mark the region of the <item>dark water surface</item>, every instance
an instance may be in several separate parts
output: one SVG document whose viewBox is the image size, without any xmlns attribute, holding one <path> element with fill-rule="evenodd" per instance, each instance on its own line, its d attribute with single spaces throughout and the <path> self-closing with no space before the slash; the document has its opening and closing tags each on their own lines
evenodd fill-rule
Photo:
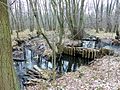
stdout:
<svg viewBox="0 0 120 90">
<path fill-rule="evenodd" d="M 26 75 L 26 68 L 32 69 L 34 65 L 38 65 L 41 69 L 45 69 L 52 70 L 53 67 L 52 62 L 51 60 L 47 60 L 47 59 L 42 57 L 42 56 L 37 57 L 39 58 L 33 58 L 37 56 L 34 56 L 34 51 L 33 53 L 30 49 L 26 48 L 25 49 L 25 55 L 26 61 L 20 62 L 14 62 L 15 67 L 17 74 L 18 75 L 20 84 L 21 90 L 24 90 L 24 86 L 23 85 L 26 80 L 25 73 Z M 78 70 L 78 68 L 82 65 L 87 65 L 89 61 L 90 61 L 92 60 L 82 59 L 79 57 L 74 57 L 67 55 L 62 55 L 60 59 L 58 59 L 60 58 L 56 59 L 56 70 L 58 73 L 62 73 L 63 74 L 67 72 L 71 72 L 71 71 L 73 72 L 77 70 Z M 39 62 L 38 64 L 38 59 L 40 59 Z M 28 76 L 27 78 L 29 78 Z"/>
<path fill-rule="evenodd" d="M 52 70 L 53 66 L 52 64 L 52 60 L 49 60 L 45 58 L 40 55 L 39 56 L 34 53 L 33 51 L 28 48 L 23 49 L 25 50 L 25 54 L 24 55 L 26 56 L 24 56 L 26 60 L 27 61 L 19 62 L 14 62 L 15 67 L 17 74 L 18 75 L 20 84 L 21 90 L 25 90 L 24 86 L 23 85 L 26 80 L 25 73 L 26 75 L 26 68 L 32 69 L 34 65 L 38 65 L 41 69 L 45 69 Z M 81 59 L 80 57 L 74 57 L 67 55 L 62 55 L 60 59 L 58 59 L 60 58 L 56 59 L 56 70 L 58 73 L 62 73 L 63 74 L 67 72 L 71 72 L 71 71 L 73 72 L 77 70 L 78 70 L 78 68 L 82 65 L 88 65 L 91 60 L 87 59 L 83 59 L 85 58 Z M 110 49 L 117 53 L 120 53 L 120 48 L 117 46 L 113 46 L 107 45 L 103 47 L 109 49 Z M 90 43 L 90 41 L 86 41 L 85 43 L 84 41 L 83 47 L 85 47 L 94 48 L 95 46 L 95 42 L 91 41 Z M 33 58 L 35 57 L 37 56 L 37 58 Z M 39 63 L 38 61 L 39 59 Z M 29 78 L 28 76 L 27 78 Z"/>
</svg>

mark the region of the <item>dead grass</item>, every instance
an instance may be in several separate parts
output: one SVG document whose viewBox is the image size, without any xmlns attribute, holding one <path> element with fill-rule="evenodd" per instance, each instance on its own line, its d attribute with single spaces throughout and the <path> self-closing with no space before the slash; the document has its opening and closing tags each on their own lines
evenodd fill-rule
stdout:
<svg viewBox="0 0 120 90">
<path fill-rule="evenodd" d="M 106 33 L 103 31 L 99 31 L 99 33 L 95 33 L 97 32 L 93 29 L 94 30 L 86 30 L 86 33 L 92 35 L 97 36 L 101 38 L 114 38 L 115 37 L 115 33 Z M 20 39 L 21 38 L 28 38 L 28 34 L 35 35 L 36 35 L 36 30 L 35 30 L 32 32 L 28 31 L 30 30 L 28 29 L 24 30 L 23 32 L 19 32 Z M 13 33 L 11 37 L 12 37 L 12 39 L 16 38 L 17 34 L 16 36 L 16 31 L 13 31 Z M 46 31 L 47 36 L 48 35 L 51 35 L 55 32 L 53 31 Z M 68 36 L 67 32 L 69 32 L 69 34 L 71 33 L 67 30 L 65 30 L 65 32 Z"/>
<path fill-rule="evenodd" d="M 105 38 L 109 38 L 107 39 L 114 38 L 115 37 L 115 33 L 106 33 L 103 31 L 101 31 L 98 33 L 97 34 L 95 30 L 85 30 L 87 34 L 96 36 L 102 38 L 100 39 Z M 36 32 L 37 30 L 32 31 L 34 32 L 30 32 L 30 30 L 28 29 L 24 30 L 23 32 L 19 32 L 19 36 L 21 40 L 22 39 L 28 40 L 29 36 L 29 34 L 33 36 L 36 36 Z M 45 32 L 43 31 L 50 41 L 54 41 L 52 40 L 53 38 L 53 33 L 55 35 L 56 41 L 59 41 L 59 36 L 58 31 L 54 32 L 55 31 L 47 31 Z M 65 35 L 63 36 L 63 40 L 64 44 L 66 42 L 71 42 L 70 38 L 69 40 L 68 37 L 70 35 L 70 31 L 66 29 L 65 30 Z M 12 41 L 12 45 L 16 44 L 15 43 L 15 41 L 14 41 L 17 37 L 16 31 L 14 29 L 12 36 L 11 34 Z"/>
<path fill-rule="evenodd" d="M 28 34 L 35 35 L 36 34 L 36 30 L 35 30 L 32 32 L 29 31 L 29 29 L 27 29 L 21 32 L 19 32 L 19 37 L 22 39 L 30 37 L 28 35 Z M 12 35 L 11 36 L 11 37 L 13 41 L 16 37 L 17 39 L 17 35 L 15 30 L 14 30 Z"/>
<path fill-rule="evenodd" d="M 87 30 L 86 33 L 92 35 L 102 38 L 109 38 L 107 39 L 112 38 L 116 37 L 115 36 L 115 33 L 105 33 L 105 31 L 99 31 L 99 33 L 95 33 L 97 32 L 94 30 Z"/>
</svg>

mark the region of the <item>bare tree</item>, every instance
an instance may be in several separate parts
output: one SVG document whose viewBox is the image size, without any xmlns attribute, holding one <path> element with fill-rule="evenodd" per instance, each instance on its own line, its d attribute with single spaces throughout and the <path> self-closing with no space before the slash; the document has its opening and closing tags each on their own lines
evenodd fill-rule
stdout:
<svg viewBox="0 0 120 90">
<path fill-rule="evenodd" d="M 65 4 L 66 8 L 65 6 L 66 10 L 66 20 L 68 21 L 66 21 L 68 25 L 68 29 L 70 30 L 72 37 L 72 39 L 81 39 L 83 36 L 83 23 L 84 19 L 83 21 L 84 15 L 84 11 L 83 13 L 84 9 L 84 4 L 85 0 L 81 0 L 81 3 L 80 0 L 73 0 L 75 1 L 69 0 L 65 0 Z"/>
<path fill-rule="evenodd" d="M 84 25 L 83 21 L 84 23 L 83 17 L 84 19 L 84 4 L 85 0 L 81 0 L 80 15 L 79 28 L 80 29 L 82 33 L 78 34 L 81 36 L 80 39 L 84 37 L 83 36 L 84 32 L 83 33 L 84 29 L 83 31 L 84 27 L 83 23 Z M 79 32 L 80 32 L 80 31 L 79 30 Z"/>
<path fill-rule="evenodd" d="M 117 32 L 119 31 L 119 22 L 120 10 L 120 5 L 119 7 L 120 3 L 119 5 L 119 0 L 116 0 L 116 4 L 115 15 L 115 19 L 114 32 L 118 31 Z"/>
<path fill-rule="evenodd" d="M 27 8 L 28 12 L 27 10 L 28 16 L 29 21 L 28 19 L 29 27 L 29 28 L 31 32 L 34 30 L 34 16 L 32 10 L 32 9 L 28 0 L 26 0 L 27 4 Z"/>
<path fill-rule="evenodd" d="M 0 0 L 0 90 L 19 90 L 19 88 L 15 73 L 13 65 L 12 54 L 11 38 L 10 33 L 10 28 L 9 17 L 8 13 L 7 0 Z"/>
<path fill-rule="evenodd" d="M 94 9 L 95 9 L 96 22 L 96 30 L 97 34 L 99 31 L 99 17 L 98 19 L 99 11 L 99 6 L 100 0 L 93 0 Z"/>
<path fill-rule="evenodd" d="M 103 31 L 103 9 L 104 3 L 103 5 L 103 0 L 101 0 L 100 13 L 100 26 L 99 24 L 100 28 L 99 26 L 100 31 Z"/>
<path fill-rule="evenodd" d="M 111 19 L 111 15 L 113 11 L 115 5 L 115 1 L 114 0 L 110 0 L 112 1 L 110 3 L 109 0 L 107 0 L 107 4 L 106 13 L 106 22 L 107 24 L 105 33 L 106 32 L 112 32 L 112 26 Z"/>
</svg>

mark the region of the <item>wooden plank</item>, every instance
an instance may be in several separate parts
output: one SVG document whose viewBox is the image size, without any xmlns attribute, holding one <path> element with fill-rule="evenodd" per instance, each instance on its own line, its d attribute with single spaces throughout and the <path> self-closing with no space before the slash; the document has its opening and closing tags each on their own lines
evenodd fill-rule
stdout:
<svg viewBox="0 0 120 90">
<path fill-rule="evenodd" d="M 12 59 L 16 62 L 22 62 L 27 61 L 25 59 L 15 58 Z"/>
<path fill-rule="evenodd" d="M 97 57 L 99 50 L 88 48 L 79 47 L 75 47 L 65 46 L 63 49 L 63 53 L 68 55 L 75 56 L 76 56 L 76 54 L 82 57 L 83 58 L 88 58 L 89 59 L 90 58 L 95 59 Z"/>
</svg>

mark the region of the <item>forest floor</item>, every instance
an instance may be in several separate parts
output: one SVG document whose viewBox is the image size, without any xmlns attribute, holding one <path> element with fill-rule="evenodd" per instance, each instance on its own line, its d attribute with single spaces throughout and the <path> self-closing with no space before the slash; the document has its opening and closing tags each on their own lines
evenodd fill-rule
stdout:
<svg viewBox="0 0 120 90">
<path fill-rule="evenodd" d="M 56 80 L 54 84 L 50 82 L 42 81 L 38 84 L 34 86 L 31 86 L 27 87 L 27 90 L 120 90 L 120 56 L 114 57 L 116 56 L 104 56 L 104 57 L 100 59 L 96 59 L 91 65 L 87 66 L 81 66 L 78 71 L 74 72 L 70 72 L 65 74 L 61 77 L 57 79 Z M 102 39 L 104 38 L 111 39 L 115 37 L 115 33 L 105 33 L 102 31 L 98 33 L 94 32 L 96 31 L 94 30 L 90 31 L 87 31 L 87 35 L 88 34 L 100 37 Z M 28 30 L 19 33 L 20 37 L 20 38 L 24 39 L 28 39 L 29 37 L 28 33 L 29 34 L 34 35 L 32 36 L 36 35 L 36 34 L 35 30 L 33 33 Z M 14 32 L 12 36 L 12 41 L 16 38 L 16 33 Z M 52 36 L 52 31 L 46 33 L 51 36 Z M 15 44 L 14 43 L 14 42 L 11 43 Z"/>
<path fill-rule="evenodd" d="M 41 84 L 41 83 L 35 86 L 30 86 L 29 85 L 28 90 L 120 90 L 120 57 L 108 56 L 106 56 L 101 59 L 97 59 L 95 62 L 88 66 L 81 66 L 78 71 L 74 72 L 71 72 L 67 73 L 61 77 L 56 80 L 56 82 L 55 86 L 52 86 L 50 82 L 49 84 L 47 83 Z"/>
<path fill-rule="evenodd" d="M 85 32 L 91 35 L 93 35 L 102 39 L 105 38 L 110 39 L 108 38 L 112 39 L 111 38 L 113 39 L 114 38 L 116 34 L 114 33 L 108 33 L 110 32 L 106 33 L 104 32 L 106 31 L 99 31 L 99 33 L 96 33 L 96 30 L 88 30 Z"/>
<path fill-rule="evenodd" d="M 94 30 L 85 30 L 85 31 L 87 34 L 95 36 L 100 38 L 101 39 L 105 39 L 103 38 L 108 39 L 113 39 L 115 37 L 115 33 L 106 33 L 103 31 L 99 31 L 99 33 L 95 33 L 97 32 Z M 20 39 L 28 40 L 28 38 L 30 38 L 29 34 L 33 36 L 36 36 L 36 30 L 35 30 L 32 32 L 31 33 L 28 29 L 26 30 L 25 30 L 21 32 L 19 32 L 19 35 Z M 50 37 L 53 37 L 53 33 L 57 34 L 54 36 L 57 37 L 60 36 L 53 31 L 46 31 L 45 35 L 46 34 L 48 38 L 49 39 L 53 39 Z M 11 34 L 12 41 L 12 45 L 15 45 L 17 43 L 14 41 L 17 37 L 16 31 L 14 29 L 12 36 Z M 66 35 L 64 37 L 63 42 L 64 40 L 67 41 L 65 40 L 70 41 L 68 38 L 70 33 L 68 30 L 65 30 Z M 42 37 L 41 39 L 43 39 Z M 57 39 L 58 38 L 56 38 L 56 39 Z"/>
<path fill-rule="evenodd" d="M 95 33 L 97 32 L 93 29 L 94 30 L 85 30 L 86 33 L 92 35 L 97 36 L 101 38 L 114 38 L 115 37 L 115 33 L 108 33 L 110 32 L 106 33 L 104 32 L 106 31 L 99 31 L 99 33 Z M 28 29 L 26 30 L 25 30 L 21 32 L 19 32 L 19 34 L 20 38 L 24 38 L 22 39 L 26 38 L 26 40 L 29 36 L 27 35 L 30 34 L 34 36 L 36 35 L 36 30 L 35 30 L 32 32 L 31 33 Z M 14 30 L 12 35 L 12 39 L 16 38 L 17 34 L 16 36 L 16 31 Z M 46 31 L 47 34 L 53 34 L 53 31 Z M 70 31 L 66 30 L 67 33 Z"/>
<path fill-rule="evenodd" d="M 78 78 L 77 75 L 74 74 L 74 72 L 70 75 L 69 73 L 66 75 L 57 80 L 57 83 L 60 85 L 65 86 L 64 89 L 65 90 L 119 90 L 120 88 L 120 57 L 112 57 L 106 56 L 101 59 L 97 59 L 94 63 L 89 66 L 83 66 L 79 68 L 81 69 L 77 70 L 81 73 L 80 74 Z"/>
</svg>

